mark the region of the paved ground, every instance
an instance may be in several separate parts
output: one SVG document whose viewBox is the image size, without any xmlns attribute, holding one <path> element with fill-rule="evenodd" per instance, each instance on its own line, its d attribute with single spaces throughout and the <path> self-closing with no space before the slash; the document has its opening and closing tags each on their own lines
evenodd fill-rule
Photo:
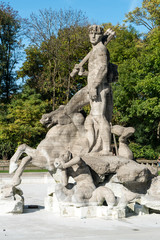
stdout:
<svg viewBox="0 0 160 240">
<path fill-rule="evenodd" d="M 43 177 L 42 175 L 38 182 L 38 176 L 34 177 L 31 182 L 26 180 L 20 185 L 24 193 L 25 201 L 26 206 L 24 214 L 18 215 L 8 215 L 0 216 L 0 240 L 52 240 L 50 239 L 59 240 L 63 239 L 66 240 L 72 239 L 73 240 L 79 240 L 83 239 L 88 240 L 114 240 L 158 240 L 160 237 L 160 215 L 154 214 L 129 218 L 120 220 L 89 219 L 65 218 L 53 216 L 53 214 L 44 210 L 44 205 L 43 201 L 47 191 L 47 187 L 51 183 L 43 183 Z M 28 209 L 28 205 L 37 205 L 40 207 L 37 209 Z"/>
</svg>

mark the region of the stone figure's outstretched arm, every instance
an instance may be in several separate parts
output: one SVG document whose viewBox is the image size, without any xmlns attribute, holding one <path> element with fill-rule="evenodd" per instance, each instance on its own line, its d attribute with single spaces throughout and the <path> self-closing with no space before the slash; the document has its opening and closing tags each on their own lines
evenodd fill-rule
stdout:
<svg viewBox="0 0 160 240">
<path fill-rule="evenodd" d="M 77 156 L 73 158 L 67 162 L 63 162 L 65 161 L 61 158 L 58 158 L 56 159 L 54 164 L 56 168 L 62 169 L 66 169 L 73 166 L 74 165 L 80 162 L 81 160 L 82 159 L 78 156 Z"/>
<path fill-rule="evenodd" d="M 90 56 L 91 52 L 89 52 L 80 63 L 75 65 L 75 66 L 70 74 L 71 77 L 74 77 L 79 71 L 88 60 Z"/>
<path fill-rule="evenodd" d="M 79 64 L 75 64 L 75 68 L 74 66 L 75 71 L 77 71 L 79 76 L 88 76 L 88 71 L 84 70 L 84 68 L 79 66 Z"/>
<path fill-rule="evenodd" d="M 73 158 L 69 161 L 70 162 L 64 163 L 63 168 L 65 169 L 71 167 L 76 164 L 78 164 L 81 160 L 82 159 L 78 156 L 77 156 Z"/>
<path fill-rule="evenodd" d="M 92 83 L 95 85 L 95 89 L 101 82 L 103 78 L 104 79 L 105 76 L 106 78 L 108 68 L 107 63 L 108 59 L 107 58 L 107 54 L 103 53 L 101 54 L 99 55 L 101 56 L 97 56 L 97 63 L 101 63 L 99 64 L 97 64 L 97 74 L 94 76 L 96 80 L 96 82 Z M 79 76 L 88 76 L 89 71 L 84 70 L 82 66 L 79 66 L 79 64 L 76 64 L 74 68 L 78 73 Z M 106 51 L 107 53 L 107 50 Z"/>
</svg>

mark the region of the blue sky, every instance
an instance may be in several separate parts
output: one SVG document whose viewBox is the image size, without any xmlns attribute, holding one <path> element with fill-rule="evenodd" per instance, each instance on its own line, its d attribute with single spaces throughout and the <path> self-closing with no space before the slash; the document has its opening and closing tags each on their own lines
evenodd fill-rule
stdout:
<svg viewBox="0 0 160 240">
<path fill-rule="evenodd" d="M 8 2 L 13 8 L 13 9 L 18 11 L 20 16 L 23 18 L 28 18 L 32 12 L 33 13 L 37 14 L 40 9 L 50 8 L 50 7 L 55 10 L 59 10 L 60 8 L 64 9 L 68 9 L 71 8 L 77 10 L 82 10 L 83 13 L 85 13 L 91 23 L 101 24 L 103 23 L 107 23 L 111 22 L 114 25 L 118 24 L 123 24 L 123 20 L 125 19 L 125 14 L 135 9 L 136 6 L 140 7 L 143 0 L 3 0 L 1 1 Z M 17 69 L 18 67 L 22 65 L 23 61 L 23 60 L 18 63 Z M 27 47 L 28 43 L 26 39 L 25 41 L 24 39 L 25 47 Z M 141 28 L 137 28 L 137 30 L 143 31 L 143 30 L 142 26 Z"/>
<path fill-rule="evenodd" d="M 72 9 L 81 10 L 86 13 L 86 15 L 92 23 L 93 22 L 99 24 L 111 22 L 114 25 L 118 23 L 122 24 L 124 19 L 125 19 L 125 14 L 134 9 L 135 7 L 140 6 L 143 0 L 12 0 L 6 1 L 8 0 L 2 0 L 8 2 L 9 2 L 12 7 L 19 12 L 20 16 L 25 18 L 30 16 L 29 15 L 33 12 L 37 14 L 39 9 L 49 8 L 50 7 L 53 9 L 58 10 L 61 8 L 65 9 L 69 9 L 71 7 Z"/>
</svg>

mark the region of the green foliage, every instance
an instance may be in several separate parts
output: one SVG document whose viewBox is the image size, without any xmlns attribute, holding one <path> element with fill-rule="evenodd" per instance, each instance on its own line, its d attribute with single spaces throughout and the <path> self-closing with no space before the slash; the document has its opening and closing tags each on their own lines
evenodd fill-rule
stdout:
<svg viewBox="0 0 160 240">
<path fill-rule="evenodd" d="M 107 47 L 110 53 L 111 62 L 113 62 L 119 65 L 120 64 L 126 60 L 131 59 L 133 59 L 137 57 L 139 50 L 139 49 L 141 46 L 140 35 L 134 28 L 130 27 L 128 28 L 123 25 L 123 26 L 118 25 L 114 26 L 113 26 L 110 24 L 104 24 L 104 28 L 106 31 L 109 27 L 116 31 L 116 38 L 110 42 L 108 46 Z"/>
<path fill-rule="evenodd" d="M 156 160 L 158 158 L 159 154 L 155 151 L 151 145 L 145 145 L 145 146 L 135 143 L 133 143 L 133 142 L 129 144 L 129 146 L 132 151 L 134 155 L 135 160 L 137 158 L 143 158 L 152 160 Z"/>
<path fill-rule="evenodd" d="M 31 147 L 35 147 L 40 141 L 45 136 L 46 130 L 39 121 L 39 120 L 44 112 L 49 111 L 49 102 L 41 100 L 40 94 L 36 94 L 35 91 L 27 87 L 24 87 L 23 92 L 13 96 L 10 105 L 9 103 L 6 110 L 5 108 L 5 116 L 1 114 L 0 121 L 0 158 L 7 158 L 11 157 L 17 146 L 23 143 L 29 144 Z M 2 113 L 2 107 L 1 110 Z"/>
<path fill-rule="evenodd" d="M 146 146 L 152 146 L 152 149 L 156 149 L 160 142 L 158 138 L 157 132 L 159 124 L 160 108 L 159 100 L 160 86 L 160 76 L 159 72 L 160 64 L 160 36 L 159 31 L 156 27 L 144 40 L 138 39 L 134 33 L 130 31 L 130 34 L 132 34 L 132 46 L 130 49 L 131 59 L 129 56 L 126 59 L 124 54 L 124 60 L 119 60 L 119 78 L 118 82 L 113 84 L 114 100 L 114 110 L 113 121 L 114 123 L 126 126 L 131 126 L 135 127 L 136 131 L 132 140 L 138 144 L 141 144 L 142 148 Z M 145 151 L 141 150 L 145 154 L 146 152 L 146 159 L 150 155 Z M 113 43 L 112 43 L 114 48 L 114 41 Z M 124 47 L 122 43 L 122 48 Z M 132 50 L 133 54 L 131 54 Z"/>
<path fill-rule="evenodd" d="M 75 63 L 77 63 L 88 53 L 90 46 L 89 42 L 87 22 L 86 18 L 81 11 L 65 10 L 53 11 L 52 9 L 39 11 L 39 15 L 32 14 L 30 19 L 27 23 L 31 45 L 26 51 L 27 58 L 18 74 L 19 77 L 27 78 L 27 84 L 31 87 L 33 87 L 46 98 L 52 101 L 53 109 L 56 109 L 61 104 L 66 104 L 73 94 L 86 83 L 83 77 L 71 79 L 70 74 Z"/>
<path fill-rule="evenodd" d="M 86 32 L 88 28 L 84 27 L 75 27 L 77 28 L 65 29 L 60 31 L 57 38 L 53 40 L 57 42 L 52 45 L 52 49 L 48 50 L 47 45 L 43 43 L 39 48 L 35 46 L 31 46 L 26 49 L 26 60 L 18 73 L 18 77 L 26 78 L 26 82 L 30 87 L 35 88 L 37 93 L 40 93 L 43 98 L 48 100 L 52 102 L 54 109 L 62 104 L 66 104 L 71 97 L 84 85 L 86 81 L 84 77 L 77 77 L 72 79 L 70 76 L 71 71 L 74 66 L 75 62 L 79 62 L 89 51 L 89 43 L 88 38 L 83 37 L 83 34 L 88 35 Z M 48 56 L 47 52 L 50 52 L 50 55 Z M 56 50 L 56 56 L 54 53 Z M 57 45 L 59 46 L 57 49 Z"/>
<path fill-rule="evenodd" d="M 50 10 L 40 11 L 38 16 L 33 14 L 30 21 L 27 25 L 30 31 L 31 44 L 26 50 L 26 59 L 22 67 L 18 72 L 18 77 L 24 79 L 25 85 L 21 93 L 11 95 L 11 89 L 9 95 L 10 103 L 0 105 L 0 157 L 9 158 L 17 146 L 22 143 L 26 143 L 34 148 L 44 136 L 46 131 L 39 122 L 43 113 L 48 112 L 62 104 L 66 104 L 73 95 L 86 84 L 86 78 L 78 76 L 71 78 L 70 74 L 75 64 L 80 62 L 89 51 L 91 47 L 89 42 L 88 33 L 88 24 L 85 17 L 81 12 L 67 11 L 60 10 L 59 12 Z M 112 84 L 114 103 L 113 117 L 112 124 L 117 124 L 125 126 L 133 126 L 136 130 L 134 135 L 131 139 L 130 147 L 134 154 L 134 158 L 139 158 L 156 159 L 160 151 L 160 119 L 159 121 L 160 111 L 160 42 L 159 19 L 160 5 L 159 0 L 143 0 L 142 6 L 127 14 L 127 21 L 140 25 L 145 25 L 149 31 L 143 40 L 140 34 L 132 27 L 121 26 L 119 25 L 113 26 L 109 23 L 103 24 L 105 30 L 110 27 L 116 31 L 116 38 L 110 42 L 107 48 L 109 49 L 111 62 L 118 65 L 119 77 L 118 82 Z M 90 107 L 85 105 L 84 112 L 89 113 Z M 0 74 L 2 74 L 2 64 L 0 64 Z M 0 46 L 2 57 L 2 46 Z M 19 29 L 19 24 L 16 28 Z M 15 47 L 17 42 L 15 41 Z"/>
<path fill-rule="evenodd" d="M 16 77 L 15 69 L 14 69 L 18 59 L 19 53 L 19 51 L 21 44 L 19 36 L 20 28 L 21 28 L 20 21 L 17 11 L 14 11 L 9 5 L 2 2 L 0 2 L 0 102 L 9 102 L 11 95 L 17 90 Z"/>
<path fill-rule="evenodd" d="M 137 7 L 132 11 L 127 14 L 126 13 L 126 18 L 125 22 L 128 22 L 133 23 L 139 26 L 142 25 L 144 26 L 150 31 L 155 28 L 155 27 L 160 26 L 160 1 L 158 0 L 143 0 L 141 8 Z"/>
</svg>

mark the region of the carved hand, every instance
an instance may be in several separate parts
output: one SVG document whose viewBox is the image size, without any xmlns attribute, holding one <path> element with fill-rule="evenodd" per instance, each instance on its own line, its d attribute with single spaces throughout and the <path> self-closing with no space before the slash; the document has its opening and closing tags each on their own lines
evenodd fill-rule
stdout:
<svg viewBox="0 0 160 240">
<path fill-rule="evenodd" d="M 95 88 L 91 89 L 90 88 L 89 95 L 90 99 L 94 101 L 95 100 L 97 99 L 97 89 Z"/>
<path fill-rule="evenodd" d="M 81 76 L 83 76 L 84 72 L 84 70 L 82 66 L 79 70 L 79 71 L 78 75 Z"/>
<path fill-rule="evenodd" d="M 65 165 L 64 161 L 60 160 L 62 159 L 56 158 L 54 164 L 55 167 L 59 169 L 64 169 L 64 163 Z"/>
<path fill-rule="evenodd" d="M 75 64 L 74 69 L 78 71 L 80 70 L 79 64 Z"/>
<path fill-rule="evenodd" d="M 74 68 L 75 72 L 78 72 L 78 75 L 81 76 L 87 76 L 87 74 L 88 76 L 87 71 L 85 71 L 83 67 L 79 66 L 79 64 L 75 64 L 75 67 Z"/>
</svg>

